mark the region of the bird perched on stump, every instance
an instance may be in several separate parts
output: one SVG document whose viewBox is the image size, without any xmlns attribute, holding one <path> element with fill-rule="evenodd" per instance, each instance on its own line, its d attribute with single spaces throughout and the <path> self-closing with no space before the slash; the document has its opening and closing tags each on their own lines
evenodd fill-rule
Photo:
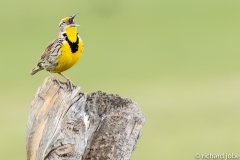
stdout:
<svg viewBox="0 0 240 160">
<path fill-rule="evenodd" d="M 74 15 L 69 17 L 64 18 L 60 21 L 59 28 L 59 34 L 58 38 L 51 42 L 46 48 L 36 66 L 37 67 L 34 67 L 30 73 L 32 75 L 42 70 L 46 70 L 57 83 L 61 86 L 61 85 L 60 81 L 53 76 L 52 73 L 57 73 L 66 79 L 70 89 L 72 89 L 74 85 L 69 78 L 68 78 L 61 73 L 67 70 L 77 63 L 77 62 L 80 58 L 82 54 L 83 48 L 83 42 L 79 35 L 78 36 L 77 29 L 78 25 L 74 23 L 74 19 L 77 14 Z"/>
</svg>

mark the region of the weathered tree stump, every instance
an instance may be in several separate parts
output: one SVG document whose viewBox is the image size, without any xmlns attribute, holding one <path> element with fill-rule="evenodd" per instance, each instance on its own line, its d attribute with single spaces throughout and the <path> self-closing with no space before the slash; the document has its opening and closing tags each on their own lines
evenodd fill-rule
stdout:
<svg viewBox="0 0 240 160">
<path fill-rule="evenodd" d="M 138 105 L 131 100 L 126 98 L 122 98 L 117 95 L 109 94 L 100 91 L 89 94 L 80 93 L 80 87 L 75 88 L 74 90 L 70 92 L 66 84 L 63 84 L 63 88 L 61 88 L 50 78 L 46 78 L 43 84 L 39 88 L 31 104 L 31 112 L 28 120 L 27 133 L 27 159 L 30 160 L 105 160 L 109 159 L 114 160 L 129 160 L 139 137 L 140 137 L 142 128 L 145 121 L 145 117 L 138 107 Z"/>
</svg>

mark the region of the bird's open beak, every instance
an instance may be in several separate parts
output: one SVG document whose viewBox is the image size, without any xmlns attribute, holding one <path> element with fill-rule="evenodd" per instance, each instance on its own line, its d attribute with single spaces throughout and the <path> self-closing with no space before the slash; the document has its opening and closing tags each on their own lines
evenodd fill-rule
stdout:
<svg viewBox="0 0 240 160">
<path fill-rule="evenodd" d="M 72 14 L 71 19 L 73 19 L 79 14 L 77 13 L 73 15 Z"/>
<path fill-rule="evenodd" d="M 77 13 L 73 15 L 72 15 L 69 20 L 69 24 L 74 24 L 74 18 L 79 14 Z"/>
</svg>

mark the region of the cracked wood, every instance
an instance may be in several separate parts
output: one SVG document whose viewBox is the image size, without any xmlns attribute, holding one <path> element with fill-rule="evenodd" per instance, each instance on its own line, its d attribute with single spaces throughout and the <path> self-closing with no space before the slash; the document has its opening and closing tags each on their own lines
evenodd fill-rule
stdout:
<svg viewBox="0 0 240 160">
<path fill-rule="evenodd" d="M 30 160 L 108 160 L 129 160 L 131 157 L 136 144 L 141 134 L 142 128 L 145 122 L 145 117 L 135 102 L 127 98 L 122 98 L 117 95 L 110 94 L 100 91 L 88 94 L 83 93 L 80 91 L 80 87 L 76 87 L 73 91 L 69 92 L 67 85 L 63 83 L 63 88 L 58 87 L 50 78 L 46 78 L 42 85 L 39 88 L 31 104 L 31 109 L 28 121 L 27 130 L 27 137 L 26 141 L 27 145 L 27 159 Z"/>
</svg>

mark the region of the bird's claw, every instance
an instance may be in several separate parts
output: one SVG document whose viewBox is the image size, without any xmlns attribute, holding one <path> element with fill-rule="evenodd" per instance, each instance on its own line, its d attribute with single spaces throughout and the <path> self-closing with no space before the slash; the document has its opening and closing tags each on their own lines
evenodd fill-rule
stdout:
<svg viewBox="0 0 240 160">
<path fill-rule="evenodd" d="M 74 84 L 73 83 L 70 79 L 67 79 L 67 82 L 63 82 L 58 79 L 54 77 L 52 77 L 53 82 L 55 82 L 60 88 L 64 88 L 64 85 L 66 87 L 67 86 L 71 92 L 74 88 L 76 88 L 76 85 Z"/>
<path fill-rule="evenodd" d="M 63 83 L 64 82 L 62 82 L 58 79 L 57 78 L 53 78 L 53 80 L 60 88 L 64 88 Z"/>
<path fill-rule="evenodd" d="M 70 89 L 70 91 L 74 90 L 72 89 L 77 87 L 75 86 L 77 85 L 73 84 L 73 83 L 70 79 L 67 79 L 67 82 L 66 82 Z"/>
</svg>

